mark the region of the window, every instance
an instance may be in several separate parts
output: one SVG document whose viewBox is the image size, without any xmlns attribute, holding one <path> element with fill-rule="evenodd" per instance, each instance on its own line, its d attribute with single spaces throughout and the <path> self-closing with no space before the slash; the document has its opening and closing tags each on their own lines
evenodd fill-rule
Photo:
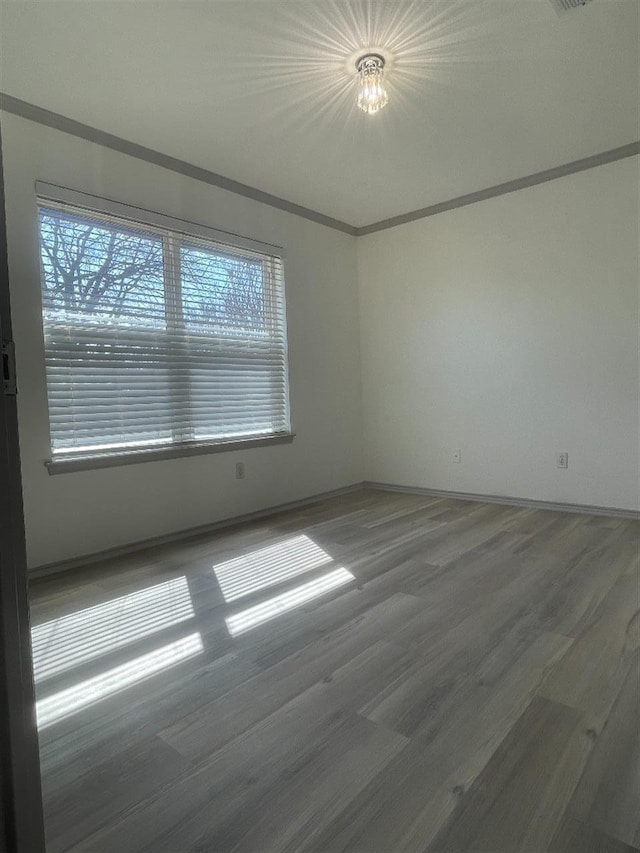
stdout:
<svg viewBox="0 0 640 853">
<path fill-rule="evenodd" d="M 157 456 L 224 448 L 238 443 L 290 437 L 283 268 L 281 255 L 268 246 L 261 250 L 205 238 L 200 227 L 197 234 L 146 224 L 65 203 L 40 199 L 39 212 L 45 352 L 53 470 L 78 466 L 78 460 L 112 460 L 147 453 Z"/>
</svg>

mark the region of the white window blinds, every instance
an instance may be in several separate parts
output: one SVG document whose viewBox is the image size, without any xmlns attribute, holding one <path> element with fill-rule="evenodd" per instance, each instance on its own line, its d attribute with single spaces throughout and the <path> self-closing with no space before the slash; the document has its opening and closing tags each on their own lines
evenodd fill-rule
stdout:
<svg viewBox="0 0 640 853">
<path fill-rule="evenodd" d="M 52 457 L 56 460 L 130 453 L 166 447 L 191 447 L 290 434 L 283 266 L 280 255 L 232 245 L 42 199 L 39 204 L 44 333 Z"/>
</svg>

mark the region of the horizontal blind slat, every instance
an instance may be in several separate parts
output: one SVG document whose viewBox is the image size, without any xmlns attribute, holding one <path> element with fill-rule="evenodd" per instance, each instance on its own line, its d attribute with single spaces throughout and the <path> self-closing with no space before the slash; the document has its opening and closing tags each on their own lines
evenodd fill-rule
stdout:
<svg viewBox="0 0 640 853">
<path fill-rule="evenodd" d="M 52 454 L 104 455 L 122 448 L 197 444 L 203 440 L 226 440 L 241 435 L 276 435 L 289 432 L 288 375 L 283 264 L 280 258 L 250 248 L 233 246 L 68 205 L 40 201 L 40 221 L 45 348 Z"/>
</svg>

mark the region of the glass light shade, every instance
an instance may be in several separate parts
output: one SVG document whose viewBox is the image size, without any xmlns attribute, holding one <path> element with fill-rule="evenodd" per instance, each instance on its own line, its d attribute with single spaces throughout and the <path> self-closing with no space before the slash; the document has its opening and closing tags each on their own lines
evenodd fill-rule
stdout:
<svg viewBox="0 0 640 853">
<path fill-rule="evenodd" d="M 388 104 L 388 95 L 384 85 L 384 71 L 385 61 L 383 57 L 377 54 L 369 54 L 360 57 L 356 63 L 359 81 L 359 89 L 357 101 L 358 108 L 368 114 L 374 114 Z"/>
</svg>

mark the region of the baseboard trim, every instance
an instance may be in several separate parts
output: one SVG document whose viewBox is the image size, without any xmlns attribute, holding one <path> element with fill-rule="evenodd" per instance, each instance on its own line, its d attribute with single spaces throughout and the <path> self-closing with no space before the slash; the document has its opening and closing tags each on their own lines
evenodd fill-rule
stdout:
<svg viewBox="0 0 640 853">
<path fill-rule="evenodd" d="M 460 492 L 373 481 L 364 481 L 294 501 L 268 507 L 257 511 L 227 518 L 216 522 L 134 542 L 67 560 L 46 564 L 30 569 L 28 574 L 30 580 L 44 579 L 105 560 L 129 555 L 144 549 L 180 541 L 204 534 L 219 532 L 254 521 L 261 520 L 288 510 L 292 510 L 364 489 L 482 502 L 546 510 L 640 520 L 640 511 L 611 507 L 554 502 L 506 496 Z"/>
<path fill-rule="evenodd" d="M 228 518 L 215 522 L 186 529 L 172 533 L 133 542 L 78 557 L 38 566 L 28 570 L 29 581 L 47 578 L 109 559 L 126 556 L 147 548 L 159 546 L 188 539 L 200 535 L 222 531 L 254 521 L 261 520 L 288 510 L 292 510 L 363 489 L 363 484 L 359 482 L 354 484 L 293 501 L 271 506 L 260 510 Z"/>
<path fill-rule="evenodd" d="M 636 520 L 640 519 L 640 511 L 619 508 L 556 502 L 497 495 L 460 492 L 372 481 L 364 481 L 362 487 L 392 492 L 396 492 L 461 500 L 484 502 L 538 509 L 632 519 Z"/>
</svg>

